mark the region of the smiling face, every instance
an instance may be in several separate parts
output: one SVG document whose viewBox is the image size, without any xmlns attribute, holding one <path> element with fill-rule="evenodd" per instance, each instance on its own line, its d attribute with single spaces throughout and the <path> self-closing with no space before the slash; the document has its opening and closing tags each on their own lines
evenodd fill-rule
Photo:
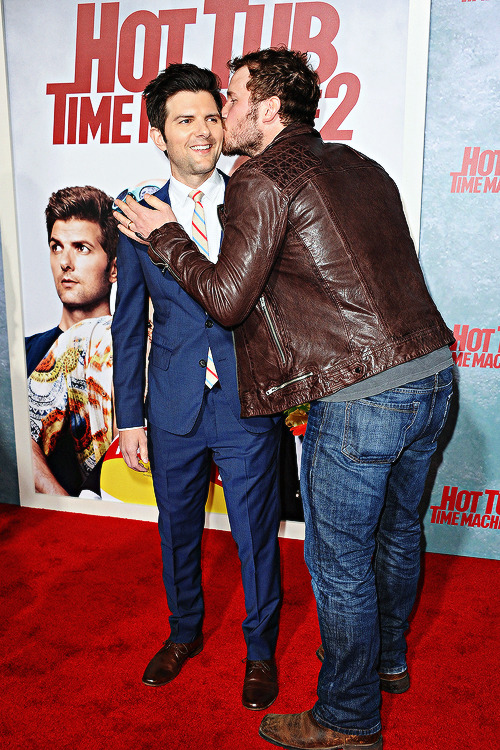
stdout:
<svg viewBox="0 0 500 750">
<path fill-rule="evenodd" d="M 81 313 L 80 317 L 92 317 L 109 314 L 109 300 L 111 285 L 116 279 L 116 265 L 114 260 L 108 269 L 109 259 L 101 244 L 101 231 L 98 223 L 73 218 L 66 221 L 58 220 L 53 225 L 49 242 L 51 267 L 57 292 L 65 309 L 74 313 Z"/>
<path fill-rule="evenodd" d="M 248 67 L 242 67 L 235 72 L 231 79 L 227 93 L 227 101 L 223 108 L 222 113 L 224 121 L 224 135 L 223 154 L 228 155 L 240 155 L 253 156 L 263 151 L 264 141 L 264 135 L 259 125 L 259 105 L 251 102 L 251 94 L 247 87 L 247 83 L 250 77 Z"/>
<path fill-rule="evenodd" d="M 194 188 L 198 187 L 213 173 L 222 148 L 223 130 L 221 117 L 212 94 L 206 91 L 193 92 L 181 91 L 168 98 L 166 108 L 167 113 L 163 134 L 156 128 L 151 128 L 151 137 L 159 149 L 167 152 L 171 167 L 172 175 L 182 183 Z"/>
</svg>

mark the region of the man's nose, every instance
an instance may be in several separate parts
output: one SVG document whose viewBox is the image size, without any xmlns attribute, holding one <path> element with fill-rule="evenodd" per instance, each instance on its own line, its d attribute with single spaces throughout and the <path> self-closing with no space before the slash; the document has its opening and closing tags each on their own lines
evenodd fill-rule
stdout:
<svg viewBox="0 0 500 750">
<path fill-rule="evenodd" d="M 210 129 L 208 123 L 204 120 L 203 120 L 198 123 L 197 128 L 197 135 L 203 137 L 208 138 L 210 135 Z"/>
<path fill-rule="evenodd" d="M 60 265 L 63 270 L 67 270 L 73 267 L 73 261 L 71 252 L 67 250 L 63 250 L 60 256 Z"/>
</svg>

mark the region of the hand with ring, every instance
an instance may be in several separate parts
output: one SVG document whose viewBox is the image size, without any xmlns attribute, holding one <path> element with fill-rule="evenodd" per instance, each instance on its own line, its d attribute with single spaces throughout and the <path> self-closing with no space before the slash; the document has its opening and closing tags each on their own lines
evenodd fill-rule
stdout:
<svg viewBox="0 0 500 750">
<path fill-rule="evenodd" d="M 131 195 L 127 195 L 125 202 L 117 198 L 115 202 L 121 211 L 114 211 L 113 214 L 118 223 L 118 229 L 129 238 L 147 245 L 147 237 L 156 229 L 164 225 L 165 223 L 178 221 L 169 205 L 159 199 L 154 195 L 147 194 L 144 199 L 148 206 L 141 206 Z M 133 223 L 135 231 L 129 229 Z"/>
</svg>

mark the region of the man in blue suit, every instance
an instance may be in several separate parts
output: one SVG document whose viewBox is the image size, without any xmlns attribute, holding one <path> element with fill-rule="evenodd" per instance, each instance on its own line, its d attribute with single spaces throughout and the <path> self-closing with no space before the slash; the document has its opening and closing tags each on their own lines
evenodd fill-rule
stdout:
<svg viewBox="0 0 500 750">
<path fill-rule="evenodd" d="M 218 467 L 222 480 L 229 519 L 241 562 L 246 612 L 243 629 L 248 652 L 242 698 L 243 706 L 255 711 L 268 707 L 279 693 L 274 655 L 278 629 L 280 597 L 278 530 L 280 518 L 277 469 L 281 427 L 279 417 L 241 418 L 232 332 L 215 322 L 168 274 L 164 275 L 148 258 L 147 246 L 121 235 L 117 255 L 118 283 L 116 307 L 112 328 L 114 352 L 114 390 L 121 451 L 128 467 L 142 472 L 149 458 L 158 508 L 164 579 L 170 613 L 170 636 L 145 669 L 143 683 L 153 686 L 165 685 L 177 676 L 186 660 L 202 651 L 203 596 L 201 586 L 201 543 L 212 458 Z M 171 204 L 182 226 L 198 241 L 200 251 L 216 262 L 222 236 L 216 208 L 222 204 L 227 177 L 215 168 L 222 146 L 221 98 L 215 74 L 191 64 L 172 64 L 147 85 L 144 94 L 153 142 L 169 159 L 172 178 L 155 195 Z M 146 401 L 144 405 L 149 297 L 154 307 L 153 332 L 149 358 Z M 147 439 L 143 428 L 147 418 Z"/>
</svg>

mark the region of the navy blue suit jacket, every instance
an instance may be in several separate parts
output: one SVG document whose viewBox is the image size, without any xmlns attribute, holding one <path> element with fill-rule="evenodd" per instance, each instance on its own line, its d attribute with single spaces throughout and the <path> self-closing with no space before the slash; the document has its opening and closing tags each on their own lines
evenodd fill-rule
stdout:
<svg viewBox="0 0 500 750">
<path fill-rule="evenodd" d="M 168 273 L 163 274 L 149 259 L 146 245 L 131 240 L 120 233 L 117 255 L 118 280 L 116 305 L 112 326 L 114 366 L 114 391 L 118 429 L 142 426 L 146 415 L 147 421 L 172 434 L 185 435 L 191 430 L 199 413 L 204 390 L 206 357 L 210 346 L 221 385 L 235 417 L 247 431 L 254 433 L 266 432 L 276 424 L 281 416 L 241 418 L 237 384 L 236 363 L 232 332 L 209 318 L 203 308 L 188 295 Z M 154 324 L 148 371 L 148 396 L 144 405 L 146 351 L 149 295 L 152 299 L 154 310 Z M 160 199 L 170 204 L 168 182 L 155 195 Z"/>
</svg>

